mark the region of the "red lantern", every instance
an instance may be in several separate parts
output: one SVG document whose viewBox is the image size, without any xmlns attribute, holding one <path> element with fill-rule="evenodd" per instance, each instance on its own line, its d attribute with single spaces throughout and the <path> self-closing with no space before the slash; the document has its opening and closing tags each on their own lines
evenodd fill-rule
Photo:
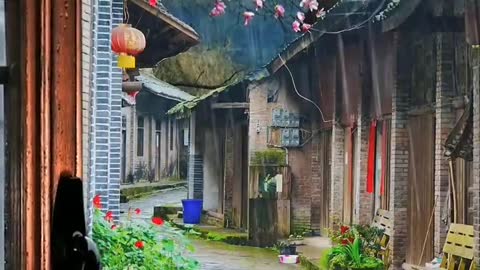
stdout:
<svg viewBox="0 0 480 270">
<path fill-rule="evenodd" d="M 112 30 L 111 45 L 112 50 L 119 55 L 118 62 L 118 66 L 122 68 L 135 68 L 135 60 L 134 56 L 138 55 L 145 49 L 146 43 L 145 37 L 142 32 L 137 29 L 131 27 L 131 25 L 121 24 Z"/>
</svg>

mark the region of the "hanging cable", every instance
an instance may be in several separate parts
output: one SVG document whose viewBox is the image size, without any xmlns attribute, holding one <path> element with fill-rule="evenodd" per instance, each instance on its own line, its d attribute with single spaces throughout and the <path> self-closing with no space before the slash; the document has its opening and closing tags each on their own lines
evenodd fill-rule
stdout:
<svg viewBox="0 0 480 270">
<path fill-rule="evenodd" d="M 310 103 L 312 104 L 317 108 L 320 113 L 321 118 L 324 123 L 333 122 L 333 120 L 326 120 L 322 111 L 320 107 L 313 101 L 307 98 L 301 94 L 300 93 L 297 88 L 296 85 L 295 80 L 291 71 L 284 59 L 282 58 L 280 54 L 278 54 L 278 56 L 282 62 L 290 76 L 293 86 L 294 89 L 298 96 Z"/>
</svg>

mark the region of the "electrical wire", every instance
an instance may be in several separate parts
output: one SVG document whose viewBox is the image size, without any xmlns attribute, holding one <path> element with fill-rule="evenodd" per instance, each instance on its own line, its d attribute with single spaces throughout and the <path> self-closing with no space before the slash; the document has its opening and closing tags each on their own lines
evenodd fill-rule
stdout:
<svg viewBox="0 0 480 270">
<path fill-rule="evenodd" d="M 294 89 L 298 96 L 310 103 L 314 105 L 318 110 L 322 119 L 323 122 L 326 123 L 333 122 L 333 120 L 325 120 L 325 118 L 322 109 L 313 101 L 309 99 L 301 94 L 300 93 L 297 88 L 296 85 L 294 77 L 290 69 L 285 61 L 281 56 L 282 55 L 278 54 L 279 59 L 281 60 L 283 65 L 284 65 L 290 76 L 293 86 Z"/>
<path fill-rule="evenodd" d="M 329 34 L 339 34 L 350 31 L 355 30 L 360 28 L 373 19 L 376 14 L 381 11 L 382 7 L 385 5 L 386 1 L 387 0 L 383 0 L 382 2 L 377 9 L 373 12 L 372 13 L 370 17 L 354 26 L 353 26 L 349 28 L 337 31 L 325 31 L 316 29 L 312 27 L 310 30 L 312 30 L 316 31 L 320 33 Z"/>
</svg>

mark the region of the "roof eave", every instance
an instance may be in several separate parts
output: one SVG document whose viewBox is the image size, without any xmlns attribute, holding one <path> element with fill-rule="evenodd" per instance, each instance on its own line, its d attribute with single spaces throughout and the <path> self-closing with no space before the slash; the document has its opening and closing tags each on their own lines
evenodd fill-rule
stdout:
<svg viewBox="0 0 480 270">
<path fill-rule="evenodd" d="M 159 18 L 184 34 L 191 42 L 191 46 L 195 46 L 196 45 L 200 42 L 200 38 L 198 34 L 190 29 L 181 24 L 177 21 L 173 20 L 172 17 L 174 15 L 167 14 L 161 10 L 156 7 L 150 5 L 146 2 L 143 0 L 129 0 L 133 3 L 134 3 L 142 8 L 151 14 Z"/>
</svg>

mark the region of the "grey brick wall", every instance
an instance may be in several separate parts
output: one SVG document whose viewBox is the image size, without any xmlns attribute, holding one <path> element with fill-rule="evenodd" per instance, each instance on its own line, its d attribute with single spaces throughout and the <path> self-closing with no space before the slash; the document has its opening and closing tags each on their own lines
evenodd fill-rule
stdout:
<svg viewBox="0 0 480 270">
<path fill-rule="evenodd" d="M 398 49 L 396 81 L 392 99 L 391 155 L 390 164 L 390 211 L 394 212 L 393 227 L 393 232 L 390 240 L 392 261 L 391 269 L 402 269 L 402 264 L 406 255 L 407 235 L 407 228 L 408 224 L 407 217 L 408 193 L 408 184 L 409 142 L 407 126 L 409 97 L 408 93 L 409 73 L 408 61 L 409 57 L 405 54 L 405 50 L 401 50 L 405 45 L 399 33 L 396 33 L 395 42 Z"/>
<path fill-rule="evenodd" d="M 473 163 L 474 187 L 473 187 L 475 214 L 474 219 L 475 241 L 475 260 L 477 267 L 480 266 L 480 49 L 473 49 L 472 66 L 473 64 L 473 84 L 474 116 L 473 124 L 474 126 L 474 135 L 473 142 L 474 144 Z"/>
<path fill-rule="evenodd" d="M 93 56 L 93 70 L 91 99 L 92 105 L 91 123 L 93 127 L 90 134 L 91 139 L 90 156 L 92 166 L 91 179 L 93 193 L 101 196 L 102 206 L 103 211 L 112 211 L 115 220 L 119 217 L 119 206 L 121 149 L 121 82 L 122 78 L 121 71 L 117 66 L 117 56 L 111 51 L 110 42 L 112 28 L 123 22 L 123 0 L 104 1 L 100 0 L 95 2 L 94 12 L 95 16 L 92 33 L 94 45 L 92 52 Z"/>
<path fill-rule="evenodd" d="M 437 67 L 436 74 L 437 78 L 436 93 L 436 105 L 435 160 L 435 197 L 437 201 L 435 209 L 434 230 L 434 249 L 437 256 L 441 254 L 448 229 L 448 225 L 443 222 L 443 214 L 447 206 L 449 179 L 449 166 L 448 161 L 444 155 L 444 143 L 453 127 L 455 120 L 455 114 L 452 103 L 453 93 L 454 88 L 452 75 L 453 71 L 454 50 L 453 37 L 453 33 L 437 33 Z"/>
</svg>

